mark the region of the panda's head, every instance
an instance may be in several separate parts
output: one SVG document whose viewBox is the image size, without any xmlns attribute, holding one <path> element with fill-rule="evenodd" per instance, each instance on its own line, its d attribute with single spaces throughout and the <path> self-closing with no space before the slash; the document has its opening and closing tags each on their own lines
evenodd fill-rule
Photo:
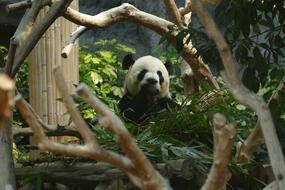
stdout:
<svg viewBox="0 0 285 190">
<path fill-rule="evenodd" d="M 135 96 L 140 93 L 145 95 L 149 97 L 154 97 L 161 98 L 169 96 L 169 74 L 168 69 L 170 70 L 171 65 L 170 61 L 164 64 L 159 59 L 149 55 L 141 57 L 135 61 L 133 59 L 131 55 L 127 55 L 123 61 L 123 68 L 128 70 L 125 80 L 125 94 L 132 95 L 130 96 Z"/>
</svg>

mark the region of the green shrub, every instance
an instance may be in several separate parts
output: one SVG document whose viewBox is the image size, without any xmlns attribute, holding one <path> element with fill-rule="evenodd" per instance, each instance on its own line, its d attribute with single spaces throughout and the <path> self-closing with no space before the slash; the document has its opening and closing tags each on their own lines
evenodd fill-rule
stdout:
<svg viewBox="0 0 285 190">
<path fill-rule="evenodd" d="M 80 60 L 79 58 L 80 65 L 79 70 L 80 82 L 83 82 L 88 85 L 93 92 L 98 97 L 104 102 L 112 109 L 115 110 L 117 102 L 123 95 L 123 83 L 126 72 L 121 69 L 121 57 L 129 53 L 135 53 L 135 50 L 117 42 L 114 38 L 110 40 L 100 40 L 94 43 L 95 53 L 91 53 L 87 52 L 85 47 L 80 48 Z M 84 118 L 88 119 L 93 118 L 95 114 L 94 111 L 88 108 L 85 108 L 85 104 L 81 104 L 81 109 L 84 115 Z"/>
</svg>

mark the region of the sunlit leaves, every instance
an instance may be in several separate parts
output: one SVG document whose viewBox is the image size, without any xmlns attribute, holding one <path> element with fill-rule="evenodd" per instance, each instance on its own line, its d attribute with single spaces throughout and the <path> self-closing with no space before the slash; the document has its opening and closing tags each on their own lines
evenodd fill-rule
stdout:
<svg viewBox="0 0 285 190">
<path fill-rule="evenodd" d="M 103 78 L 98 74 L 95 72 L 90 72 L 90 76 L 92 79 L 94 85 L 98 85 L 96 84 L 103 82 Z"/>
<path fill-rule="evenodd" d="M 82 48 L 80 51 L 80 81 L 85 82 L 98 97 L 110 106 L 112 107 L 117 103 L 115 103 L 123 94 L 123 83 L 125 72 L 121 68 L 121 59 L 125 54 L 129 53 L 133 53 L 136 51 L 134 49 L 126 46 L 126 45 L 118 43 L 114 38 L 110 40 L 100 40 L 94 43 L 95 53 L 90 53 Z M 84 112 L 84 116 L 90 118 L 94 113 L 89 110 L 88 112 L 89 108 L 81 107 Z"/>
</svg>

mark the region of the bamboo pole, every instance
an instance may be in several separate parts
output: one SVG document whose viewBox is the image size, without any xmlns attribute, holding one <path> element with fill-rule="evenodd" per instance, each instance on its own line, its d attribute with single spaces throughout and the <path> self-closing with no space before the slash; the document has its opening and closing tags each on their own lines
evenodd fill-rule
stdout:
<svg viewBox="0 0 285 190">
<path fill-rule="evenodd" d="M 57 102 L 55 101 L 56 99 L 56 95 L 55 80 L 53 79 L 52 68 L 56 65 L 56 61 L 55 42 L 55 24 L 52 24 L 50 28 L 51 34 L 51 38 L 50 42 L 51 50 L 50 55 L 51 53 L 51 60 L 49 64 L 50 66 L 48 72 L 50 77 L 51 83 L 51 103 L 50 101 L 51 107 L 51 112 L 52 110 L 51 116 L 51 120 L 50 124 L 54 124 L 58 121 L 56 119 L 57 115 L 56 110 L 56 106 Z"/>
<path fill-rule="evenodd" d="M 42 73 L 40 76 L 42 79 L 41 87 L 42 87 L 42 107 L 42 117 L 43 121 L 47 123 L 48 121 L 48 109 L 47 92 L 47 60 L 48 56 L 46 46 L 46 32 L 42 37 L 42 45 L 41 56 L 41 60 L 40 64 L 42 69 Z M 46 9 L 42 9 L 42 10 L 43 17 L 46 13 Z"/>
<path fill-rule="evenodd" d="M 55 124 L 64 125 L 68 124 L 69 117 L 66 113 L 66 109 L 61 101 L 58 101 L 61 97 L 56 88 L 52 70 L 55 65 L 63 65 L 65 71 L 64 76 L 68 82 L 69 90 L 72 88 L 73 84 L 78 83 L 78 57 L 76 48 L 73 50 L 75 54 L 70 58 L 63 61 L 60 54 L 65 39 L 69 34 L 75 28 L 74 24 L 62 18 L 58 18 L 50 27 L 42 37 L 29 56 L 29 80 L 30 102 L 33 108 L 43 121 L 50 125 Z M 70 139 L 66 137 L 51 137 L 52 140 L 61 142 Z M 49 9 L 45 8 L 39 13 L 39 19 L 44 17 Z M 33 151 L 31 153 L 31 159 L 35 159 L 39 157 L 39 152 Z M 34 145 L 34 138 L 30 137 L 30 143 Z M 76 6 L 72 6 L 78 8 L 78 2 L 74 1 Z"/>
</svg>

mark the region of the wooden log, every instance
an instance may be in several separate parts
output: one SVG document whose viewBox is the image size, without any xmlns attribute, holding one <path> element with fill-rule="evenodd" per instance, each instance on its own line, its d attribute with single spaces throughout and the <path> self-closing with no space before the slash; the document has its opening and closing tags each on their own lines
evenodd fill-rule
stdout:
<svg viewBox="0 0 285 190">
<path fill-rule="evenodd" d="M 8 125 L 9 118 L 12 116 L 11 107 L 13 106 L 12 95 L 14 88 L 14 82 L 4 74 L 0 74 L 0 161 L 0 189 L 13 188 L 15 188 L 15 178 L 13 165 L 12 152 L 12 148 L 11 141 L 12 143 L 11 134 L 11 129 Z"/>
</svg>

